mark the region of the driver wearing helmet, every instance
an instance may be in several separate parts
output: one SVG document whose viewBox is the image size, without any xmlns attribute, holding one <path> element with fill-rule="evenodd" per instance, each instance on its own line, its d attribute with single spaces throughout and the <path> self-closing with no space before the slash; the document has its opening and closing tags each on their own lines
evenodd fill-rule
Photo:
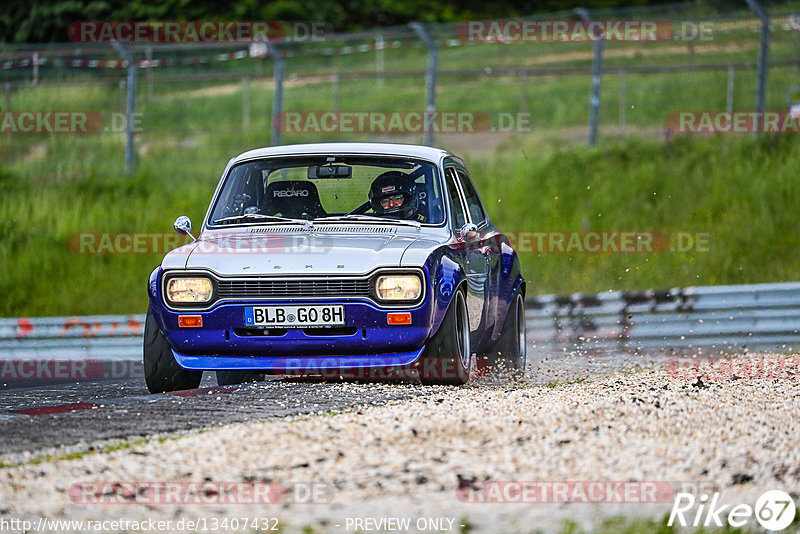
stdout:
<svg viewBox="0 0 800 534">
<path fill-rule="evenodd" d="M 370 188 L 369 197 L 370 205 L 376 215 L 384 215 L 392 218 L 410 220 L 425 221 L 425 216 L 418 212 L 420 203 L 416 182 L 407 175 L 398 171 L 390 171 L 382 174 L 375 179 Z"/>
</svg>

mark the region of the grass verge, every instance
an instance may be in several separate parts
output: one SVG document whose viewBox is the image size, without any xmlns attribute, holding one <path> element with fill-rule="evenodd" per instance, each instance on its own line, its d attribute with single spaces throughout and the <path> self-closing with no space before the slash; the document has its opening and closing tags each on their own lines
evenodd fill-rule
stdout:
<svg viewBox="0 0 800 534">
<path fill-rule="evenodd" d="M 666 147 L 663 141 L 634 139 L 612 142 L 593 150 L 521 134 L 488 151 L 466 150 L 467 161 L 492 220 L 506 233 L 657 231 L 672 238 L 672 248 L 656 253 L 571 253 L 534 251 L 530 246 L 520 254 L 524 274 L 529 281 L 529 294 L 587 292 L 701 285 L 770 282 L 797 279 L 800 267 L 797 207 L 800 203 L 800 181 L 797 176 L 800 147 L 791 137 L 679 137 Z M 176 215 L 188 214 L 199 226 L 226 158 L 252 145 L 231 139 L 207 140 L 182 150 L 160 147 L 128 178 L 112 163 L 120 159 L 119 145 L 71 146 L 66 138 L 51 137 L 45 144 L 45 160 L 50 171 L 33 173 L 31 164 L 0 167 L 0 284 L 0 316 L 132 313 L 145 310 L 147 274 L 161 261 L 161 254 L 76 254 L 67 244 L 79 232 L 169 232 Z M 703 241 L 683 251 L 674 248 L 686 236 Z"/>
</svg>

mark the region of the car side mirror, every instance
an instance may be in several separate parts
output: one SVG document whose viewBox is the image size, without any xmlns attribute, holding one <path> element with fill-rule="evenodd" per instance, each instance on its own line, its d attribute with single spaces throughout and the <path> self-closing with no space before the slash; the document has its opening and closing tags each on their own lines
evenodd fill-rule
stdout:
<svg viewBox="0 0 800 534">
<path fill-rule="evenodd" d="M 479 232 L 477 226 L 473 223 L 467 223 L 460 228 L 457 235 L 459 240 L 466 241 L 470 241 L 474 240 L 479 236 Z"/>
<path fill-rule="evenodd" d="M 191 236 L 194 241 L 195 239 L 191 232 L 192 228 L 192 224 L 190 218 L 186 216 L 179 216 L 174 223 L 174 229 L 178 234 Z"/>
</svg>

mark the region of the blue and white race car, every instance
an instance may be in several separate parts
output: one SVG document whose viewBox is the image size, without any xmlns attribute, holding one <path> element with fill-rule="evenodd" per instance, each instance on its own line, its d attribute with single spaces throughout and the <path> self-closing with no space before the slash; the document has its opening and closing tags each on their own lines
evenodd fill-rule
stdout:
<svg viewBox="0 0 800 534">
<path fill-rule="evenodd" d="M 519 370 L 525 367 L 525 286 L 516 252 L 488 217 L 462 159 L 446 151 L 423 146 L 371 143 L 329 143 L 270 147 L 244 153 L 228 162 L 196 240 L 170 251 L 149 277 L 149 303 L 144 336 L 144 363 L 147 387 L 152 393 L 197 388 L 204 370 L 215 370 L 219 385 L 237 384 L 263 374 L 296 374 L 320 376 L 396 376 L 416 378 L 426 384 L 465 384 L 475 375 L 477 359 Z M 180 216 L 174 225 L 177 232 L 191 236 L 191 221 Z"/>
</svg>

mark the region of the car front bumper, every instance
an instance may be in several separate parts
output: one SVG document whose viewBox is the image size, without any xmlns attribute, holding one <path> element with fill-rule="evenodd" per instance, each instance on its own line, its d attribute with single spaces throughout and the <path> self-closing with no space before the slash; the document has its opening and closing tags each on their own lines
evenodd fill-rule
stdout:
<svg viewBox="0 0 800 534">
<path fill-rule="evenodd" d="M 432 312 L 428 299 L 410 309 L 382 308 L 367 300 L 349 301 L 298 299 L 290 302 L 273 300 L 222 303 L 207 311 L 172 311 L 160 305 L 158 322 L 172 348 L 177 362 L 184 368 L 211 370 L 256 369 L 277 370 L 352 369 L 403 366 L 413 363 L 419 358 L 431 333 Z M 251 327 L 244 327 L 244 308 L 248 306 L 305 305 L 322 304 L 343 304 L 345 312 L 345 326 L 326 333 L 326 329 L 314 329 L 311 336 L 308 329 L 287 329 L 275 335 L 261 335 Z M 411 325 L 388 325 L 387 313 L 405 312 L 411 315 Z M 179 327 L 178 320 L 179 315 L 198 315 L 202 317 L 202 327 Z"/>
</svg>

